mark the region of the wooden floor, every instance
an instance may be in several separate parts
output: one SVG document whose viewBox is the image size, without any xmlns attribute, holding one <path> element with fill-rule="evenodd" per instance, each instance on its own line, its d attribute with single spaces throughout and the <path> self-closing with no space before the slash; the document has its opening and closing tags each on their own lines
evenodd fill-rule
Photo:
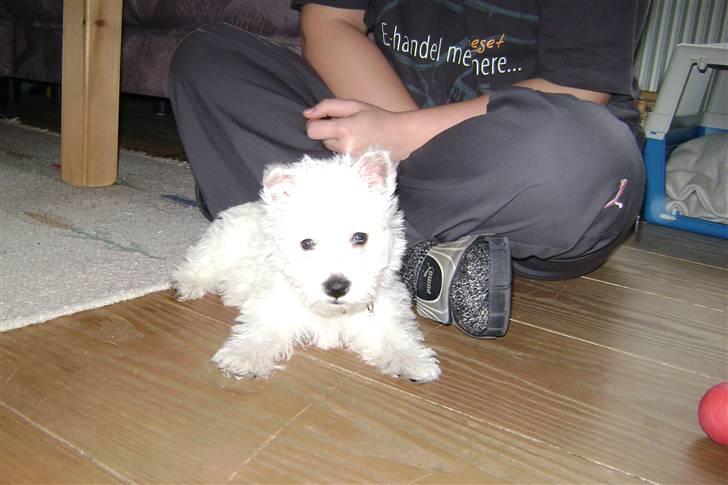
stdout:
<svg viewBox="0 0 728 485">
<path fill-rule="evenodd" d="M 706 439 L 697 422 L 697 403 L 704 392 L 715 383 L 728 380 L 728 247 L 723 241 L 644 224 L 602 268 L 585 277 L 557 283 L 515 279 L 511 327 L 506 338 L 487 341 L 472 340 L 453 328 L 420 321 L 428 343 L 439 353 L 444 375 L 436 384 L 417 385 L 382 376 L 346 351 L 299 350 L 285 368 L 266 380 L 240 381 L 223 377 L 209 360 L 228 334 L 235 313 L 213 297 L 183 304 L 164 292 L 0 334 L 0 483 L 103 482 L 181 483 L 271 482 L 522 483 L 728 483 L 728 449 Z"/>
</svg>

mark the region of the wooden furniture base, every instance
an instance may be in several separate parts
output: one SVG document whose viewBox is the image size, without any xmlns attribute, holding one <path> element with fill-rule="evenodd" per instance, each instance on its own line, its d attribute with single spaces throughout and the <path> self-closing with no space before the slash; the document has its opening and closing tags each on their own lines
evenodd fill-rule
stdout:
<svg viewBox="0 0 728 485">
<path fill-rule="evenodd" d="M 65 0 L 63 16 L 62 115 L 61 137 L 62 179 L 67 183 L 78 186 L 97 187 L 110 185 L 116 182 L 118 163 L 118 128 L 122 10 L 122 0 Z"/>
</svg>

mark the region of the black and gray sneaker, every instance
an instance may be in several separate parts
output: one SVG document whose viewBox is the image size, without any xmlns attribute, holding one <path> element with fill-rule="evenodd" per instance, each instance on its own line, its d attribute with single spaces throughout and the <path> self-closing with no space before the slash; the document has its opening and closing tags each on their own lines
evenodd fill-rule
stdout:
<svg viewBox="0 0 728 485">
<path fill-rule="evenodd" d="M 509 324 L 511 300 L 511 258 L 508 238 L 488 235 L 470 235 L 449 243 L 423 242 L 408 249 L 405 255 L 401 272 L 403 280 L 415 302 L 417 311 L 420 315 L 438 322 L 454 325 L 469 336 L 480 338 L 493 338 L 505 335 Z"/>
</svg>

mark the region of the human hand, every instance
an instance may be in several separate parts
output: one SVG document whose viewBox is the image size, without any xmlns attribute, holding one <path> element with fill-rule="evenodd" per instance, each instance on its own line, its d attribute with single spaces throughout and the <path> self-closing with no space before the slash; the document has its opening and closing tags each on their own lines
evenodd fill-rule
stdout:
<svg viewBox="0 0 728 485">
<path fill-rule="evenodd" d="M 412 151 L 419 147 L 417 140 L 409 134 L 409 120 L 405 113 L 388 111 L 360 101 L 344 99 L 325 99 L 302 113 L 308 120 L 306 126 L 307 136 L 314 140 L 320 140 L 331 151 L 340 153 L 361 154 L 369 148 L 374 147 L 388 150 L 393 161 L 400 161 L 408 157 Z"/>
</svg>

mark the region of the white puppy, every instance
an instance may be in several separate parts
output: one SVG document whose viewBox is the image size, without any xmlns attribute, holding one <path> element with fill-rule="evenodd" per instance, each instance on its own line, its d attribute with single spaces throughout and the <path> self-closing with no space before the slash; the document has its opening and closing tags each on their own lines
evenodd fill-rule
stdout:
<svg viewBox="0 0 728 485">
<path fill-rule="evenodd" d="M 371 151 L 355 160 L 346 155 L 318 161 L 305 156 L 298 164 L 269 166 L 264 175 L 261 200 L 231 208 L 221 213 L 173 276 L 173 285 L 180 299 L 200 298 L 207 292 L 218 293 L 226 305 L 239 307 L 240 312 L 230 337 L 212 359 L 222 371 L 237 377 L 266 377 L 291 355 L 295 344 L 310 344 L 323 349 L 346 347 L 358 353 L 364 361 L 379 368 L 386 374 L 421 382 L 431 382 L 439 377 L 440 369 L 434 352 L 422 344 L 423 338 L 416 324 L 409 295 L 398 274 L 405 246 L 403 220 L 395 193 L 396 168 L 385 151 Z"/>
</svg>

